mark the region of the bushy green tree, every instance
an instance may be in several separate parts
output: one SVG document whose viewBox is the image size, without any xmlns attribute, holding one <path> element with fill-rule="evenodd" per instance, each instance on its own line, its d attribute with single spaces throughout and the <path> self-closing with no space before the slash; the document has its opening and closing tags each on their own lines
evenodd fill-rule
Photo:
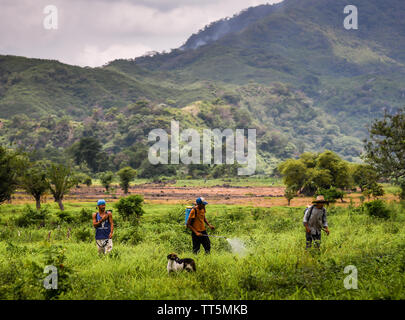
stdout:
<svg viewBox="0 0 405 320">
<path fill-rule="evenodd" d="M 71 188 L 77 184 L 77 180 L 74 175 L 70 166 L 66 166 L 62 164 L 57 164 L 51 163 L 47 169 L 47 178 L 48 186 L 54 198 L 54 201 L 58 203 L 61 210 L 64 211 L 63 200 L 64 196 L 69 192 Z"/>
<path fill-rule="evenodd" d="M 41 206 L 40 200 L 42 196 L 49 188 L 48 182 L 46 178 L 46 168 L 42 165 L 38 164 L 34 164 L 24 172 L 21 178 L 21 185 L 27 193 L 33 196 L 36 202 L 36 208 L 39 210 Z"/>
<path fill-rule="evenodd" d="M 377 171 L 370 165 L 363 164 L 359 164 L 354 167 L 352 175 L 354 182 L 355 185 L 359 187 L 362 192 L 363 192 L 366 187 L 371 184 L 377 183 L 379 177 Z"/>
<path fill-rule="evenodd" d="M 119 177 L 120 181 L 120 185 L 123 190 L 126 195 L 128 192 L 130 182 L 136 177 L 137 171 L 132 168 L 128 166 L 119 170 L 117 174 Z"/>
<path fill-rule="evenodd" d="M 400 183 L 405 177 L 405 110 L 403 110 L 394 115 L 385 114 L 383 119 L 374 121 L 369 131 L 370 136 L 368 140 L 365 140 L 365 152 L 364 159 L 371 165 L 384 177 L 391 179 L 402 188 L 401 198 L 405 200 L 405 183 Z"/>
<path fill-rule="evenodd" d="M 122 216 L 125 221 L 129 221 L 136 226 L 139 222 L 140 218 L 144 213 L 143 206 L 144 199 L 142 195 L 130 195 L 130 196 L 122 198 L 114 205 L 120 215 Z"/>
<path fill-rule="evenodd" d="M 109 171 L 108 171 L 100 174 L 100 179 L 101 183 L 106 190 L 107 193 L 109 190 L 110 185 L 113 180 L 114 176 L 113 172 Z"/>
<path fill-rule="evenodd" d="M 349 167 L 347 163 L 334 153 L 328 150 L 319 154 L 303 153 L 299 159 L 289 159 L 281 163 L 278 167 L 279 172 L 282 174 L 285 185 L 289 188 L 296 188 L 296 190 L 305 195 L 310 196 L 314 195 L 319 188 L 325 189 L 329 189 L 332 187 L 343 189 L 349 187 L 351 179 L 349 172 Z"/>
<path fill-rule="evenodd" d="M 101 145 L 97 138 L 93 137 L 82 137 L 80 141 L 75 144 L 71 147 L 71 151 L 77 164 L 81 164 L 82 162 L 86 162 L 90 169 L 94 172 L 98 171 L 100 161 Z"/>
<path fill-rule="evenodd" d="M 296 195 L 297 194 L 296 187 L 291 187 L 293 188 L 286 188 L 285 191 L 284 196 L 287 200 L 288 202 L 288 206 L 290 206 L 291 201 Z"/>
<path fill-rule="evenodd" d="M 0 204 L 6 201 L 11 199 L 11 196 L 17 187 L 19 182 L 18 180 L 19 176 L 23 171 L 25 161 L 23 157 L 16 152 L 8 150 L 1 146 L 0 147 Z"/>
</svg>

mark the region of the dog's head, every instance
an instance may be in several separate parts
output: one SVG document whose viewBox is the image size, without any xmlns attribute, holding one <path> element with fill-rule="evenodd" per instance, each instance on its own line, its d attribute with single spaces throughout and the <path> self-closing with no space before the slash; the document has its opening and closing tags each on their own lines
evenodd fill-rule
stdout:
<svg viewBox="0 0 405 320">
<path fill-rule="evenodd" d="M 167 258 L 169 260 L 174 260 L 178 259 L 178 256 L 174 253 L 172 253 L 168 255 Z"/>
</svg>

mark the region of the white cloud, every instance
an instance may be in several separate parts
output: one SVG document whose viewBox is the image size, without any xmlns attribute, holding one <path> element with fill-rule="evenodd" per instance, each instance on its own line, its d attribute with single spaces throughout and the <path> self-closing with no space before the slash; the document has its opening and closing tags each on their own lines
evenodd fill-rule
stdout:
<svg viewBox="0 0 405 320">
<path fill-rule="evenodd" d="M 100 66 L 108 62 L 113 60 L 122 58 L 127 59 L 133 58 L 144 54 L 149 51 L 151 51 L 150 47 L 139 44 L 140 45 L 124 45 L 117 44 L 109 46 L 106 50 L 102 50 L 98 47 L 93 45 L 86 45 L 81 53 L 80 52 L 76 59 L 79 65 L 84 66 L 88 66 L 93 67 Z"/>
<path fill-rule="evenodd" d="M 181 46 L 192 33 L 196 33 L 206 25 L 216 20 L 233 15 L 248 7 L 266 3 L 280 2 L 280 0 L 52 0 L 0 0 L 0 30 L 0 54 L 10 54 L 41 58 L 56 59 L 66 63 L 81 65 L 100 66 L 111 60 L 118 58 L 132 58 L 142 55 L 147 51 L 158 51 L 169 50 Z M 42 23 L 44 18 L 43 8 L 51 3 L 58 8 L 59 17 L 58 22 L 59 26 L 58 30 L 44 30 Z"/>
</svg>

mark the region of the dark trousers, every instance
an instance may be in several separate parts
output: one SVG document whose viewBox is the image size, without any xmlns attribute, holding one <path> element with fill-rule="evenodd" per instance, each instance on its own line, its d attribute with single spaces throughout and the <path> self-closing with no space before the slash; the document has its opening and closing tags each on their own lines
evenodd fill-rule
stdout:
<svg viewBox="0 0 405 320">
<path fill-rule="evenodd" d="M 193 231 L 192 233 L 193 253 L 197 254 L 199 252 L 200 248 L 201 244 L 207 254 L 210 253 L 210 240 L 208 236 L 197 236 Z M 207 235 L 207 231 L 203 231 L 199 233 L 201 233 L 205 235 Z"/>
<path fill-rule="evenodd" d="M 306 233 L 306 248 L 311 248 L 312 244 L 312 241 L 314 241 L 315 247 L 318 248 L 320 247 L 321 237 L 321 233 L 317 234 Z"/>
</svg>

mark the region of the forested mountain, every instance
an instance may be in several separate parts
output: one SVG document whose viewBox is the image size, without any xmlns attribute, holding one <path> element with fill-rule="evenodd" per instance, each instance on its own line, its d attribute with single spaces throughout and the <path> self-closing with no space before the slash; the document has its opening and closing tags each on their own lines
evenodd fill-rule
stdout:
<svg viewBox="0 0 405 320">
<path fill-rule="evenodd" d="M 84 136 L 93 136 L 103 143 L 103 149 L 111 158 L 113 170 L 129 162 L 135 145 L 146 147 L 147 132 L 154 128 L 169 128 L 171 119 L 180 120 L 183 127 L 212 128 L 257 128 L 260 172 L 268 172 L 279 160 L 296 155 L 303 151 L 320 151 L 325 148 L 335 151 L 349 160 L 358 160 L 370 121 L 381 116 L 385 110 L 391 113 L 405 105 L 405 0 L 286 0 L 276 5 L 261 5 L 212 23 L 193 35 L 179 48 L 167 53 L 159 53 L 130 60 L 115 60 L 100 68 L 81 68 L 52 61 L 0 55 L 0 116 L 3 120 L 0 132 L 3 143 L 12 141 L 18 145 L 26 146 L 30 144 L 44 157 L 62 158 L 63 151 Z M 359 13 L 359 30 L 346 30 L 342 24 L 346 16 L 343 11 L 345 5 L 356 5 Z M 57 140 L 58 133 L 65 134 L 70 134 Z"/>
</svg>

